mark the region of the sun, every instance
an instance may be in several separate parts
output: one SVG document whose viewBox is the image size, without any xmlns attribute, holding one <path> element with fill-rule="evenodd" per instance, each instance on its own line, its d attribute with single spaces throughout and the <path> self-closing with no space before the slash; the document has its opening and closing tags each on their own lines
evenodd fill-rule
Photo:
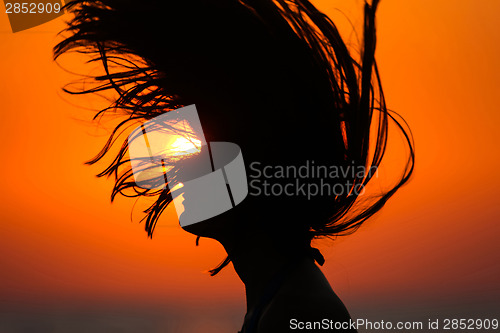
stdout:
<svg viewBox="0 0 500 333">
<path fill-rule="evenodd" d="M 192 137 L 188 138 L 181 136 L 177 138 L 169 145 L 168 150 L 170 156 L 183 156 L 195 154 L 200 152 L 202 147 L 201 141 L 197 139 Z"/>
</svg>

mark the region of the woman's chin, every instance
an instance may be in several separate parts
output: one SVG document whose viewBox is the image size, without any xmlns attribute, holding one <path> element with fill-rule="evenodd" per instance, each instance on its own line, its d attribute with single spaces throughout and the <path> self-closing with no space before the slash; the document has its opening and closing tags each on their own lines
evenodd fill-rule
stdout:
<svg viewBox="0 0 500 333">
<path fill-rule="evenodd" d="M 217 239 L 219 234 L 221 234 L 224 229 L 224 220 L 219 217 L 215 217 L 210 219 L 195 223 L 183 226 L 181 226 L 185 231 L 197 236 L 210 238 Z"/>
</svg>

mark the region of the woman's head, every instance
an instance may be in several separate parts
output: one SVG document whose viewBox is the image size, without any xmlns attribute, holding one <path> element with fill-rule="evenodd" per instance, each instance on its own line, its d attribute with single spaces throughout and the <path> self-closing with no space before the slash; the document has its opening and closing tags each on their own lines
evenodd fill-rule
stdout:
<svg viewBox="0 0 500 333">
<path fill-rule="evenodd" d="M 86 52 L 103 63 L 106 74 L 95 79 L 103 85 L 86 91 L 116 90 L 119 96 L 112 108 L 120 109 L 126 118 L 123 124 L 115 129 L 114 136 L 131 123 L 143 122 L 180 107 L 192 104 L 196 105 L 206 141 L 225 141 L 235 143 L 241 147 L 248 174 L 260 167 L 260 177 L 264 176 L 263 170 L 278 170 L 279 165 L 293 173 L 284 178 L 274 173 L 268 181 L 283 189 L 298 176 L 292 172 L 306 165 L 337 167 L 337 177 L 313 181 L 333 188 L 338 184 L 352 188 L 366 185 L 373 174 L 346 171 L 358 166 L 371 171 L 380 164 L 386 147 L 388 120 L 393 119 L 387 110 L 374 58 L 375 46 L 375 13 L 378 1 L 366 4 L 363 43 L 361 49 L 362 58 L 358 61 L 353 58 L 334 24 L 307 0 L 214 0 L 172 1 L 146 0 L 140 2 L 128 0 L 111 0 L 91 1 L 78 0 L 67 3 L 67 9 L 75 15 L 67 29 L 69 36 L 55 47 L 55 56 L 74 50 Z M 382 207 L 398 188 L 408 180 L 413 168 L 413 150 L 410 136 L 396 123 L 407 139 L 411 154 L 401 178 L 394 187 L 358 209 L 354 214 L 351 210 L 359 198 L 352 190 L 305 197 L 301 195 L 249 195 L 242 204 L 218 219 L 222 226 L 229 217 L 245 220 L 242 225 L 259 227 L 274 235 L 287 235 L 288 239 L 307 244 L 315 236 L 333 236 L 352 232 Z M 117 178 L 113 194 L 151 195 L 157 198 L 156 202 L 146 213 L 146 229 L 151 236 L 159 216 L 172 199 L 169 187 L 158 191 L 141 189 L 134 183 L 131 172 L 119 173 L 126 166 L 127 146 L 126 141 L 116 159 L 101 175 L 115 174 Z M 110 149 L 108 144 L 91 163 L 97 162 Z M 204 228 L 201 234 L 216 237 Z"/>
</svg>

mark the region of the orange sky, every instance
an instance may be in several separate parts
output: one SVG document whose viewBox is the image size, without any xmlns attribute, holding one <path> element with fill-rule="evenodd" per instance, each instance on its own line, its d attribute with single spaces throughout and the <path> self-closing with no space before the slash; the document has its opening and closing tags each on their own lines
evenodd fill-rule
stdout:
<svg viewBox="0 0 500 333">
<path fill-rule="evenodd" d="M 356 234 L 334 243 L 319 242 L 327 260 L 324 271 L 337 292 L 354 315 L 370 312 L 375 305 L 397 308 L 402 304 L 415 311 L 419 304 L 438 304 L 448 311 L 452 305 L 498 307 L 500 295 L 499 233 L 500 207 L 497 194 L 500 183 L 498 154 L 500 115 L 496 100 L 500 92 L 500 65 L 498 59 L 500 40 L 500 2 L 496 0 L 424 0 L 416 1 L 382 0 L 378 18 L 378 61 L 389 107 L 404 115 L 415 135 L 417 164 L 413 179 L 390 201 L 388 206 Z M 58 39 L 55 35 L 63 26 L 61 19 L 17 34 L 11 33 L 6 14 L 0 15 L 0 82 L 1 134 L 0 251 L 0 309 L 37 308 L 56 304 L 65 306 L 121 303 L 194 307 L 244 308 L 243 287 L 231 267 L 213 279 L 202 272 L 215 266 L 223 257 L 221 246 L 204 238 L 199 248 L 194 245 L 195 237 L 184 232 L 176 225 L 172 208 L 164 215 L 152 241 L 147 238 L 142 224 L 129 221 L 133 200 L 120 198 L 112 206 L 108 199 L 113 182 L 93 177 L 101 167 L 84 167 L 83 162 L 94 155 L 104 142 L 106 132 L 89 123 L 92 113 L 68 103 L 59 87 L 75 78 L 57 67 L 51 60 L 51 49 Z M 335 8 L 339 8 L 358 25 L 363 1 L 314 1 L 348 31 L 345 19 Z M 89 98 L 70 101 L 85 106 L 96 106 Z M 391 171 L 397 157 L 388 155 L 387 170 Z M 135 221 L 141 216 L 136 208 Z"/>
</svg>

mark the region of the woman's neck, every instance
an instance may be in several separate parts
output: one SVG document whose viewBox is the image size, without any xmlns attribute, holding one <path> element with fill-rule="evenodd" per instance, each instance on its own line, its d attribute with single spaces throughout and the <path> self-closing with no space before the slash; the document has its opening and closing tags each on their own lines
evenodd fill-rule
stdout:
<svg viewBox="0 0 500 333">
<path fill-rule="evenodd" d="M 221 241 L 229 256 L 236 272 L 244 284 L 246 292 L 247 309 L 247 313 L 251 313 L 265 294 L 266 290 L 273 279 L 277 274 L 292 262 L 297 262 L 301 259 L 298 254 L 292 255 L 284 251 L 279 249 L 269 235 L 265 233 L 257 231 L 249 231 L 244 233 L 238 238 L 232 238 L 231 241 Z"/>
</svg>

